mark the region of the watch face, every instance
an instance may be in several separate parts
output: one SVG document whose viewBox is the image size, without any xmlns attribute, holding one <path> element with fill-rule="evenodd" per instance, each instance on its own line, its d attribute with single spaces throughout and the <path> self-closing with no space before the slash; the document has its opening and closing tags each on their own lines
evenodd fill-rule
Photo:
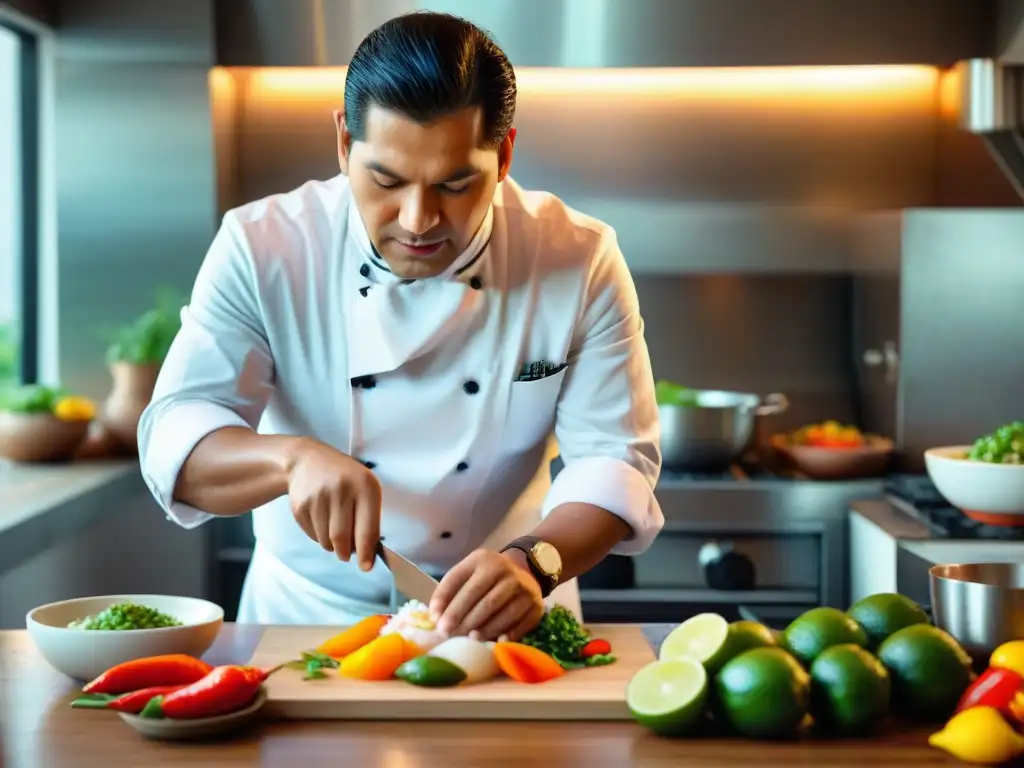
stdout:
<svg viewBox="0 0 1024 768">
<path fill-rule="evenodd" d="M 551 575 L 556 575 L 560 573 L 562 566 L 561 558 L 556 548 L 547 542 L 539 542 L 532 548 L 531 553 L 536 564 L 544 573 Z"/>
</svg>

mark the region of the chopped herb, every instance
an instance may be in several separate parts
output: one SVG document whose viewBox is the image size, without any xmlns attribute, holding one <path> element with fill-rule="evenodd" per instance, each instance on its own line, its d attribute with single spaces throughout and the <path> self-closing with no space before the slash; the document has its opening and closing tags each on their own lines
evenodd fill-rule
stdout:
<svg viewBox="0 0 1024 768">
<path fill-rule="evenodd" d="M 291 669 L 305 672 L 303 680 L 325 679 L 327 676 L 322 669 L 335 669 L 339 667 L 339 661 L 324 654 L 313 651 L 302 652 L 300 659 L 287 662 L 282 666 Z"/>
<path fill-rule="evenodd" d="M 597 666 L 601 666 L 613 663 L 616 661 L 616 657 L 612 654 L 596 654 L 596 655 L 586 658 L 583 665 L 590 667 Z"/>
<path fill-rule="evenodd" d="M 543 651 L 553 657 L 564 667 L 568 669 L 578 668 L 567 664 L 573 664 L 580 659 L 582 649 L 591 639 L 589 632 L 581 625 L 567 608 L 561 605 L 554 605 L 544 616 L 536 628 L 522 638 L 521 642 Z"/>
</svg>

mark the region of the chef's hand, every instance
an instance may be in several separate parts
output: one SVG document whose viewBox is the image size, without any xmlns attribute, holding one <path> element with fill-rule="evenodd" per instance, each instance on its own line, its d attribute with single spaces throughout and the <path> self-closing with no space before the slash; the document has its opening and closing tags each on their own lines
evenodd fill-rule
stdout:
<svg viewBox="0 0 1024 768">
<path fill-rule="evenodd" d="M 504 555 L 493 551 L 480 549 L 473 552 L 448 572 L 435 590 L 430 603 L 431 614 L 437 617 L 438 629 L 451 635 L 470 635 L 485 640 L 494 640 L 506 634 L 513 642 L 534 628 L 543 616 L 544 606 L 539 585 L 524 563 L 520 564 L 515 561 L 513 552 Z"/>
<path fill-rule="evenodd" d="M 335 552 L 341 561 L 348 562 L 354 553 L 361 569 L 367 571 L 373 567 L 378 542 L 382 495 L 380 483 L 374 474 L 360 462 L 319 441 L 303 438 L 294 452 L 290 466 L 288 492 L 294 517 L 304 532 L 326 550 Z"/>
</svg>

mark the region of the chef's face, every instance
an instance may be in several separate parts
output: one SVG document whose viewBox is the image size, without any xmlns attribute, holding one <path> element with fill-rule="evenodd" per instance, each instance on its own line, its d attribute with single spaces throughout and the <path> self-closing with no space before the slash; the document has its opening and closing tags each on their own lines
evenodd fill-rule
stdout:
<svg viewBox="0 0 1024 768">
<path fill-rule="evenodd" d="M 342 172 L 349 177 L 353 195 L 373 245 L 394 274 L 407 278 L 423 278 L 440 274 L 460 256 L 478 230 L 488 210 L 497 184 L 506 177 L 511 163 L 515 130 L 497 147 L 484 146 L 484 118 L 480 107 L 468 108 L 422 125 L 400 114 L 370 106 L 365 117 L 363 138 L 356 142 L 348 131 L 341 111 L 335 114 L 339 140 L 339 160 Z"/>
</svg>

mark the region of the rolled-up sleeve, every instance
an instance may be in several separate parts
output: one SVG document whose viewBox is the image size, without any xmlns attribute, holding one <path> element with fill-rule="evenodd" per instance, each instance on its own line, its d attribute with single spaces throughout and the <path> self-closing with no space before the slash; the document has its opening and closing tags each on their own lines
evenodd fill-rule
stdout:
<svg viewBox="0 0 1024 768">
<path fill-rule="evenodd" d="M 634 284 L 613 232 L 607 234 L 591 267 L 586 295 L 570 353 L 567 372 L 557 404 L 555 432 L 564 468 L 556 477 L 545 500 L 542 516 L 565 503 L 587 503 L 610 511 L 630 525 L 631 533 L 613 549 L 613 554 L 636 555 L 646 550 L 664 526 L 664 516 L 653 492 L 661 471 L 660 431 L 651 364 L 643 334 L 644 328 Z"/>
<path fill-rule="evenodd" d="M 230 211 L 225 217 L 198 272 L 189 304 L 181 312 L 181 327 L 160 370 L 153 397 L 139 420 L 138 436 L 141 472 L 156 501 L 173 521 L 186 528 L 195 528 L 214 515 L 174 499 L 174 490 L 180 470 L 200 439 L 221 428 L 233 426 L 256 428 L 273 389 L 273 362 L 264 326 L 253 259 L 238 219 Z"/>
</svg>

